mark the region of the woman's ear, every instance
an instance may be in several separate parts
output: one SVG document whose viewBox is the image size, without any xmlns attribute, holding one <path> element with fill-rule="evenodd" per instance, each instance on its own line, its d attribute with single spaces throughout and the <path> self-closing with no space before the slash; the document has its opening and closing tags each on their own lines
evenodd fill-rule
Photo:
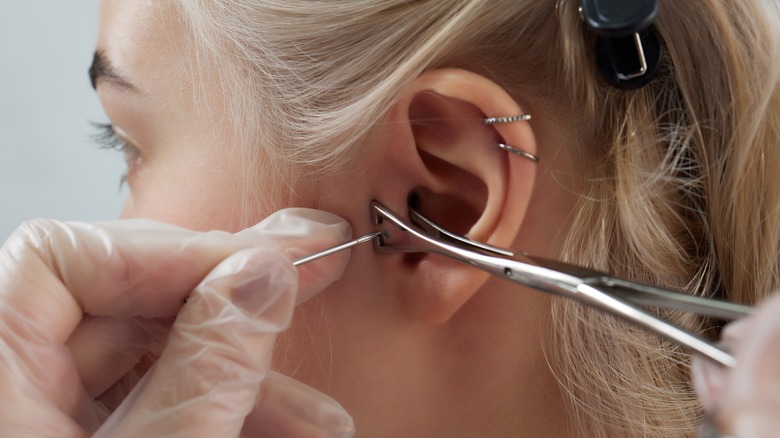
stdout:
<svg viewBox="0 0 780 438">
<path fill-rule="evenodd" d="M 425 73 L 416 81 L 397 106 L 402 125 L 408 125 L 415 149 L 405 151 L 418 159 L 418 170 L 422 179 L 416 187 L 411 187 L 407 198 L 409 204 L 446 229 L 478 241 L 507 246 L 513 242 L 525 213 L 535 178 L 536 166 L 537 148 L 531 125 L 525 120 L 509 123 L 485 124 L 484 119 L 523 115 L 523 110 L 507 92 L 487 78 L 465 70 L 441 69 Z M 509 153 L 498 145 L 507 145 L 528 154 L 522 157 Z"/>
<path fill-rule="evenodd" d="M 524 111 L 505 90 L 485 77 L 461 69 L 440 69 L 424 73 L 409 87 L 379 126 L 379 135 L 372 136 L 374 160 L 369 173 L 370 196 L 403 216 L 411 206 L 446 229 L 474 240 L 501 247 L 511 246 L 518 235 L 535 184 L 536 163 L 527 156 L 516 155 L 498 147 L 498 143 L 509 145 L 533 156 L 538 154 L 531 123 L 527 121 L 493 124 L 484 124 L 484 118 L 521 115 Z M 428 254 L 402 255 L 375 255 L 381 284 L 391 286 L 391 293 L 398 293 L 402 308 L 416 319 L 434 323 L 445 322 L 486 283 L 490 275 L 470 266 L 438 255 Z"/>
</svg>

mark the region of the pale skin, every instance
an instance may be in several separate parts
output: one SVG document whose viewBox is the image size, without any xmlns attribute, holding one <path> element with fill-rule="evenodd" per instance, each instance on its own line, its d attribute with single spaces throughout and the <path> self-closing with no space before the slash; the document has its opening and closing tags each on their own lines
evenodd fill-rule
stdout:
<svg viewBox="0 0 780 438">
<path fill-rule="evenodd" d="M 492 278 L 473 268 L 434 255 L 407 261 L 401 255 L 377 255 L 367 246 L 354 250 L 342 280 L 296 310 L 295 320 L 274 353 L 275 368 L 336 398 L 354 418 L 358 436 L 537 436 L 563 436 L 565 427 L 563 401 L 544 354 L 553 348 L 549 343 L 549 296 Z M 405 213 L 409 192 L 419 192 L 423 213 L 473 239 L 545 256 L 554 255 L 554 243 L 564 234 L 576 197 L 576 184 L 565 152 L 576 147 L 548 103 L 529 95 L 511 97 L 500 85 L 466 70 L 445 69 L 426 72 L 408 88 L 382 122 L 383 130 L 372 145 L 370 165 L 329 177 L 326 182 L 300 188 L 306 195 L 294 204 L 332 212 L 351 222 L 356 236 L 371 230 L 367 205 L 374 199 Z M 240 230 L 239 211 L 248 207 L 258 221 L 271 213 L 242 199 L 240 163 L 230 141 L 230 123 L 217 89 L 206 89 L 210 106 L 197 107 L 189 72 L 180 61 L 185 34 L 166 9 L 151 1 L 131 2 L 103 0 L 97 48 L 116 71 L 136 88 L 130 89 L 105 76 L 97 81 L 97 94 L 118 135 L 139 152 L 131 157 L 128 174 L 129 194 L 122 216 L 149 218 L 196 230 Z M 527 113 L 533 114 L 532 122 L 490 126 L 480 124 L 481 117 Z M 493 146 L 498 139 L 541 157 L 540 165 L 499 150 Z"/>
</svg>

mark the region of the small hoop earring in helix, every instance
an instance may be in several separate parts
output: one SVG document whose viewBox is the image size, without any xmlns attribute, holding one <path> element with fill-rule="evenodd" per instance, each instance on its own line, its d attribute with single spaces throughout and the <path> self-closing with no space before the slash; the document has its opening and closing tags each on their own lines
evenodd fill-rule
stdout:
<svg viewBox="0 0 780 438">
<path fill-rule="evenodd" d="M 523 114 L 519 115 L 500 117 L 490 117 L 483 119 L 483 123 L 487 125 L 498 124 L 510 123 L 514 122 L 527 121 L 531 119 L 531 114 Z"/>
<path fill-rule="evenodd" d="M 496 146 L 501 149 L 510 152 L 527 159 L 533 161 L 534 163 L 538 163 L 539 159 L 537 156 L 514 147 L 503 143 L 497 143 Z"/>
<path fill-rule="evenodd" d="M 531 119 L 531 114 L 521 114 L 521 115 L 498 117 L 490 117 L 483 119 L 483 124 L 488 125 L 527 121 Z M 501 149 L 512 153 L 536 163 L 540 162 L 537 156 L 512 146 L 502 143 L 497 143 L 496 146 Z"/>
</svg>

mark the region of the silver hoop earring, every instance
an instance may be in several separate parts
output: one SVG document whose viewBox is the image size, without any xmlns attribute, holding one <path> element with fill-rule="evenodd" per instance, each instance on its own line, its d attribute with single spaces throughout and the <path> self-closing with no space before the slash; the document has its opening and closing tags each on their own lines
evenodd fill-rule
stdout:
<svg viewBox="0 0 780 438">
<path fill-rule="evenodd" d="M 510 152 L 527 159 L 537 163 L 539 162 L 539 158 L 537 156 L 519 149 L 509 145 L 502 143 L 497 143 L 496 146 L 501 149 Z"/>
<path fill-rule="evenodd" d="M 487 125 L 498 124 L 510 123 L 515 122 L 527 121 L 531 119 L 531 114 L 523 114 L 519 115 L 500 117 L 490 117 L 483 119 L 483 124 Z"/>
</svg>

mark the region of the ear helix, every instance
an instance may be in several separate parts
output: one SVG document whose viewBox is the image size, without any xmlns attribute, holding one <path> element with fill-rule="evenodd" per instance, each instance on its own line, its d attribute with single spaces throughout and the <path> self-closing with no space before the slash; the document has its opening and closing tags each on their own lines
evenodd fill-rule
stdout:
<svg viewBox="0 0 780 438">
<path fill-rule="evenodd" d="M 488 117 L 482 120 L 484 125 L 491 125 L 518 122 L 525 122 L 531 119 L 531 114 L 519 114 L 521 115 L 494 117 Z M 536 163 L 539 163 L 539 158 L 535 155 L 504 143 L 499 142 L 495 145 L 500 149 L 507 151 Z"/>
</svg>

